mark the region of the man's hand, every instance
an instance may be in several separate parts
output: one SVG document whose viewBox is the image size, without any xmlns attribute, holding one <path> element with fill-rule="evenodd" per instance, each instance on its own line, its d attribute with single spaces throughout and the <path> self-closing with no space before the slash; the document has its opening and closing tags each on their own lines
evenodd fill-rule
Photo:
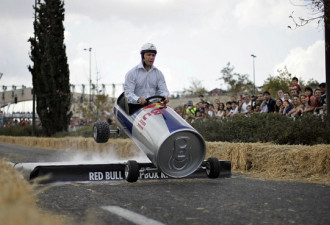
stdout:
<svg viewBox="0 0 330 225">
<path fill-rule="evenodd" d="M 142 105 L 145 105 L 147 102 L 145 98 L 140 97 L 137 102 Z"/>
<path fill-rule="evenodd" d="M 163 96 L 165 97 L 164 102 L 164 104 L 167 104 L 169 102 L 169 98 L 167 96 Z"/>
</svg>

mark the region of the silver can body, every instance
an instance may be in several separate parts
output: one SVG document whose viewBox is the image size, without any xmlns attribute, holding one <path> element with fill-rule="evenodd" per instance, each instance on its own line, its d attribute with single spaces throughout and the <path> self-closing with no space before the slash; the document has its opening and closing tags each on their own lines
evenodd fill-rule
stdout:
<svg viewBox="0 0 330 225">
<path fill-rule="evenodd" d="M 167 175 L 172 177 L 179 178 L 187 176 L 196 171 L 201 165 L 205 157 L 206 151 L 205 141 L 201 135 L 188 123 L 170 107 L 159 103 L 154 103 L 139 110 L 132 115 L 128 115 L 117 105 L 114 110 L 116 116 L 117 122 L 125 132 L 134 142 L 147 156 L 158 169 Z"/>
</svg>

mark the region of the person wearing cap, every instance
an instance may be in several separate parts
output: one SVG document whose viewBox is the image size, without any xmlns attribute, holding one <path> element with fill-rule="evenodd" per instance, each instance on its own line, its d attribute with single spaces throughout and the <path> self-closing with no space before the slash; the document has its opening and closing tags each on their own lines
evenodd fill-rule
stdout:
<svg viewBox="0 0 330 225">
<path fill-rule="evenodd" d="M 151 96 L 159 95 L 165 98 L 164 102 L 165 104 L 169 102 L 169 94 L 163 73 L 153 65 L 157 54 L 157 50 L 154 44 L 150 43 L 147 43 L 142 46 L 140 53 L 141 55 L 141 61 L 138 65 L 134 67 L 126 74 L 125 79 L 124 88 L 125 96 L 127 99 L 128 104 L 130 113 L 133 113 L 147 103 L 146 99 Z"/>
</svg>

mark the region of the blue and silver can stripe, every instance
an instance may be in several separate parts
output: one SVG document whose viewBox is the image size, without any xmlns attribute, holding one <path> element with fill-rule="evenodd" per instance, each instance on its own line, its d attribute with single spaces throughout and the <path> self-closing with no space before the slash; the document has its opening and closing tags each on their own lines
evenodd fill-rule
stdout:
<svg viewBox="0 0 330 225">
<path fill-rule="evenodd" d="M 205 155 L 205 143 L 200 134 L 171 108 L 161 104 L 156 103 L 142 109 L 142 110 L 135 114 L 135 116 L 132 128 L 132 139 L 138 146 L 147 155 L 154 165 L 171 177 L 183 177 L 193 173 L 200 165 L 204 159 Z"/>
</svg>

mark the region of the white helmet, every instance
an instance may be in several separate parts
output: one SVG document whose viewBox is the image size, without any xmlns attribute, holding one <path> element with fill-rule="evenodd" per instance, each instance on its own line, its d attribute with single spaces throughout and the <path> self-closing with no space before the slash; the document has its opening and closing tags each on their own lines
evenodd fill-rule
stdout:
<svg viewBox="0 0 330 225">
<path fill-rule="evenodd" d="M 143 54 L 147 52 L 152 52 L 156 54 L 157 54 L 157 50 L 154 44 L 150 43 L 148 43 L 144 44 L 141 48 L 141 49 L 140 53 Z"/>
</svg>

